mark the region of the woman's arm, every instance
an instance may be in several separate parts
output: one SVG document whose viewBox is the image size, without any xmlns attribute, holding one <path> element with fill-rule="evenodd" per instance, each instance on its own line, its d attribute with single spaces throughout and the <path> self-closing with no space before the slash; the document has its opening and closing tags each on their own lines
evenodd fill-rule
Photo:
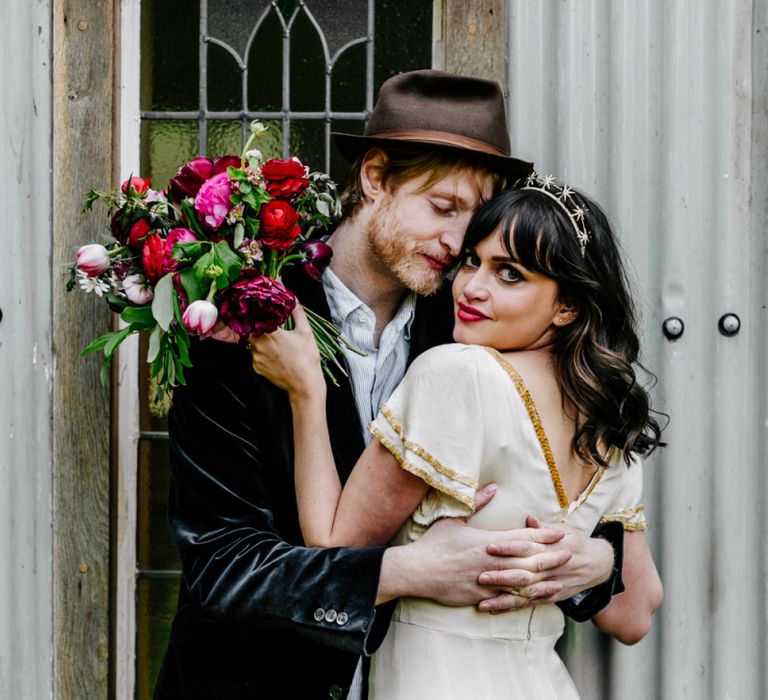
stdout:
<svg viewBox="0 0 768 700">
<path fill-rule="evenodd" d="M 652 613 L 660 606 L 663 599 L 663 587 L 647 543 L 644 532 L 640 531 L 625 532 L 624 541 L 624 555 L 622 573 L 625 591 L 612 597 L 610 604 L 593 618 L 593 622 L 603 631 L 615 637 L 624 644 L 634 644 L 641 640 L 650 630 Z"/>
<path fill-rule="evenodd" d="M 363 453 L 342 491 L 330 444 L 325 410 L 326 389 L 313 336 L 302 310 L 298 306 L 293 315 L 297 325 L 292 332 L 280 331 L 251 340 L 253 368 L 288 393 L 293 415 L 295 454 L 295 485 L 302 535 L 307 546 L 367 546 L 387 543 L 414 510 L 427 492 L 428 484 L 400 468 L 394 457 L 377 441 L 372 441 Z"/>
</svg>

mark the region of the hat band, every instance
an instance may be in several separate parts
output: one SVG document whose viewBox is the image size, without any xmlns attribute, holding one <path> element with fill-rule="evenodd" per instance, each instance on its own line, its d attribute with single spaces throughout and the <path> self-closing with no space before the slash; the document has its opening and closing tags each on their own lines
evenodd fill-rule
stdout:
<svg viewBox="0 0 768 700">
<path fill-rule="evenodd" d="M 366 138 L 376 138 L 426 142 L 452 146 L 498 156 L 509 157 L 508 153 L 488 143 L 453 133 L 433 130 L 409 129 L 405 130 L 395 130 L 375 133 L 365 134 Z"/>
</svg>

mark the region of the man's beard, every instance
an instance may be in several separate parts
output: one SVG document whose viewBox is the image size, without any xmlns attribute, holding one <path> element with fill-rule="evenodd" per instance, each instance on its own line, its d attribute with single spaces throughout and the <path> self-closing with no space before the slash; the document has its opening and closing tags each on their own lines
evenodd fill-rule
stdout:
<svg viewBox="0 0 768 700">
<path fill-rule="evenodd" d="M 423 245 L 408 240 L 408 234 L 394 223 L 394 218 L 388 215 L 390 208 L 388 202 L 371 218 L 368 228 L 368 241 L 375 260 L 390 273 L 406 288 L 420 295 L 427 296 L 434 294 L 438 291 L 444 279 L 444 275 L 428 267 L 421 254 L 436 256 Z"/>
</svg>

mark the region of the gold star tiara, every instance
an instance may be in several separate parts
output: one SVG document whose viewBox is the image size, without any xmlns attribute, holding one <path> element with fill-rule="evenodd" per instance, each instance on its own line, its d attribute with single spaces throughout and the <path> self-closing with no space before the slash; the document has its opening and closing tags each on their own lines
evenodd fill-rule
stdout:
<svg viewBox="0 0 768 700">
<path fill-rule="evenodd" d="M 558 204 L 568 217 L 574 229 L 580 248 L 583 257 L 587 246 L 592 237 L 590 230 L 587 226 L 585 217 L 586 209 L 574 199 L 574 190 L 566 185 L 559 186 L 556 182 L 556 178 L 552 175 L 541 177 L 534 171 L 523 181 L 520 190 L 537 190 L 545 194 Z"/>
</svg>

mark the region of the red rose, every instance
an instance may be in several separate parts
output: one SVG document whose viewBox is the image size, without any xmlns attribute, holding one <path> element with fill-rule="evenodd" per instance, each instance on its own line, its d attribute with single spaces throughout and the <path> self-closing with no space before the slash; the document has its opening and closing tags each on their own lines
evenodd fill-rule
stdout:
<svg viewBox="0 0 768 700">
<path fill-rule="evenodd" d="M 128 237 L 128 245 L 135 247 L 139 247 L 144 239 L 145 239 L 150 230 L 150 225 L 146 219 L 138 219 L 133 225 L 130 230 Z"/>
<path fill-rule="evenodd" d="M 157 234 L 150 234 L 144 241 L 142 252 L 142 263 L 147 279 L 152 283 L 156 282 L 163 274 L 163 259 L 165 255 L 165 241 Z"/>
<path fill-rule="evenodd" d="M 276 330 L 289 317 L 296 305 L 296 298 L 278 281 L 270 278 L 253 269 L 244 269 L 240 279 L 225 289 L 220 295 L 220 319 L 243 338 L 250 336 L 258 337 Z"/>
<path fill-rule="evenodd" d="M 273 159 L 266 162 L 261 169 L 261 173 L 266 183 L 266 187 L 270 195 L 281 198 L 289 199 L 295 195 L 303 192 L 309 184 L 306 174 L 306 168 L 298 159 L 292 158 L 288 160 Z"/>
<path fill-rule="evenodd" d="M 143 197 L 148 191 L 151 184 L 151 179 L 133 176 L 121 184 L 121 190 L 126 196 L 129 192 L 129 188 L 134 190 L 138 196 Z"/>
<path fill-rule="evenodd" d="M 271 200 L 261 206 L 259 213 L 261 238 L 264 244 L 273 249 L 288 249 L 300 233 L 300 228 L 297 224 L 299 216 L 295 209 L 287 202 L 280 200 Z"/>
</svg>

